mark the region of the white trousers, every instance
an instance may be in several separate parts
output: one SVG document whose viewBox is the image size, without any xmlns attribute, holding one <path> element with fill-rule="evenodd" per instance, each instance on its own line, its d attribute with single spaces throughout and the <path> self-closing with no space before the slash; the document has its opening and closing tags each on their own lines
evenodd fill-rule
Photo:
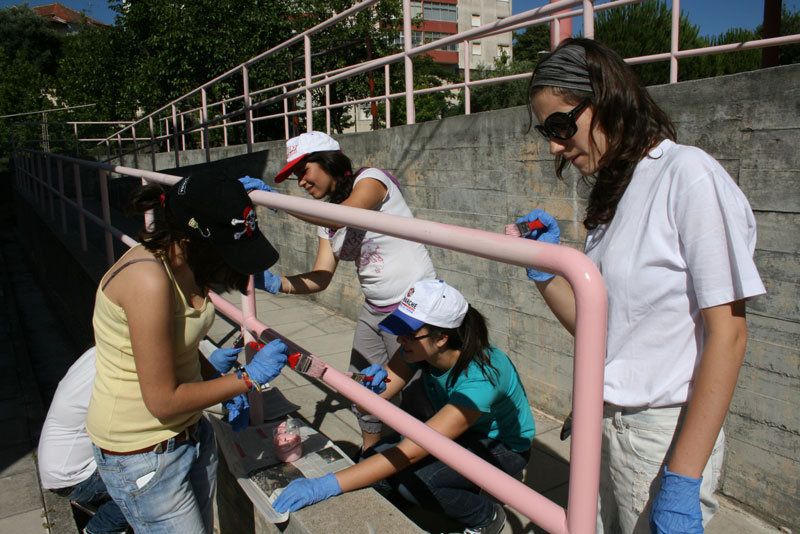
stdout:
<svg viewBox="0 0 800 534">
<path fill-rule="evenodd" d="M 597 530 L 597 534 L 650 534 L 649 521 L 650 507 L 661 486 L 661 477 L 682 423 L 681 406 L 660 408 L 627 408 L 606 404 L 604 408 L 600 485 Z M 704 472 L 700 496 L 704 526 L 718 510 L 718 503 L 712 496 L 718 485 L 724 452 L 724 432 L 721 430 Z"/>
</svg>

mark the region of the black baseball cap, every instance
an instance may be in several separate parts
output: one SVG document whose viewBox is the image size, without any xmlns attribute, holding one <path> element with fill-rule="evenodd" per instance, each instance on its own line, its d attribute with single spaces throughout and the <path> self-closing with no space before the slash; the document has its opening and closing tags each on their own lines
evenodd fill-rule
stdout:
<svg viewBox="0 0 800 534">
<path fill-rule="evenodd" d="M 166 205 L 180 226 L 186 230 L 191 239 L 204 240 L 219 252 L 225 262 L 233 269 L 243 274 L 260 274 L 279 260 L 279 254 L 260 231 L 255 209 L 243 186 L 238 180 L 212 175 L 195 175 L 185 177 L 171 187 L 166 195 Z"/>
</svg>

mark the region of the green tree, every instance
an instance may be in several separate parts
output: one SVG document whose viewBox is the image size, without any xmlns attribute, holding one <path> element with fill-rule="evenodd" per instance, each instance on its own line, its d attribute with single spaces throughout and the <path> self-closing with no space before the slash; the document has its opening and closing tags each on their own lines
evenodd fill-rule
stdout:
<svg viewBox="0 0 800 534">
<path fill-rule="evenodd" d="M 625 58 L 664 53 L 670 51 L 671 10 L 665 1 L 659 0 L 611 9 L 598 13 L 595 20 L 595 39 L 609 46 Z M 632 66 L 634 70 L 645 85 L 669 83 L 669 62 L 658 62 Z M 683 50 L 707 46 L 707 41 L 699 36 L 699 28 L 691 24 L 687 16 L 682 12 L 679 25 L 679 48 Z M 701 61 L 697 58 L 681 60 L 679 71 L 679 80 L 695 79 L 702 76 L 700 71 Z"/>
<path fill-rule="evenodd" d="M 543 54 L 550 51 L 550 30 L 549 25 L 543 24 L 530 27 L 523 31 L 517 32 L 514 37 L 513 52 L 513 62 L 528 62 L 535 66 Z"/>
<path fill-rule="evenodd" d="M 57 71 L 57 64 L 61 51 L 61 37 L 48 27 L 44 20 L 25 5 L 0 9 L 0 71 L 3 75 L 0 79 L 0 116 L 50 109 L 54 107 L 49 97 L 52 91 L 54 76 Z M 11 147 L 11 122 L 39 121 L 42 117 L 34 115 L 0 119 L 0 171 L 7 168 Z M 41 135 L 40 127 L 18 126 L 13 130 L 17 139 L 35 139 Z"/>
</svg>

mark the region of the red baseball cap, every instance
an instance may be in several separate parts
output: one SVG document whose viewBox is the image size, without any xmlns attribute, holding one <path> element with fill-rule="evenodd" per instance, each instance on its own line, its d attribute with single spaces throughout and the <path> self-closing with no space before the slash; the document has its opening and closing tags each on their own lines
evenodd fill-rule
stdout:
<svg viewBox="0 0 800 534">
<path fill-rule="evenodd" d="M 340 147 L 339 143 L 327 134 L 316 131 L 305 133 L 290 139 L 286 142 L 287 163 L 279 173 L 275 177 L 275 182 L 279 183 L 285 180 L 292 171 L 295 166 L 305 157 L 313 152 L 328 151 L 339 151 Z"/>
</svg>

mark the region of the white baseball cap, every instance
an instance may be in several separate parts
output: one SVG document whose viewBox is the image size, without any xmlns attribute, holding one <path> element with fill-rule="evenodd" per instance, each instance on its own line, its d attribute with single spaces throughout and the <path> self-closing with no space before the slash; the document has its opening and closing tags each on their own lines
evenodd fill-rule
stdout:
<svg viewBox="0 0 800 534">
<path fill-rule="evenodd" d="M 314 152 L 327 151 L 339 151 L 340 147 L 339 143 L 327 134 L 316 131 L 312 131 L 289 139 L 286 144 L 287 159 L 287 163 L 279 173 L 275 177 L 275 183 L 283 182 L 291 172 L 294 166 L 304 157 Z"/>
<path fill-rule="evenodd" d="M 458 291 L 441 280 L 422 280 L 414 284 L 409 290 L 397 308 L 379 324 L 379 328 L 395 335 L 405 335 L 416 331 L 426 324 L 443 328 L 454 328 L 460 326 L 468 310 L 468 304 L 464 297 Z"/>
</svg>

